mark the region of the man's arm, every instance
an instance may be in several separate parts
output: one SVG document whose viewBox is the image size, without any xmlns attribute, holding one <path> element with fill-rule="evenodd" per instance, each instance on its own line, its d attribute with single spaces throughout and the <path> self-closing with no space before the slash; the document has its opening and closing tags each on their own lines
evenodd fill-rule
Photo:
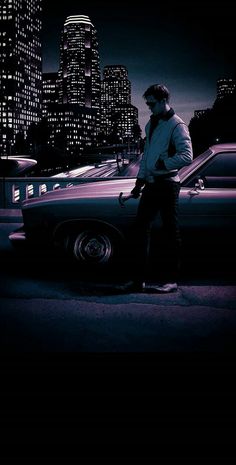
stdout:
<svg viewBox="0 0 236 465">
<path fill-rule="evenodd" d="M 142 155 L 139 169 L 136 180 L 135 185 L 131 192 L 134 198 L 138 198 L 141 192 L 141 188 L 145 185 L 145 154 L 147 146 L 147 135 L 146 138 L 146 142 L 145 140 L 144 150 Z M 147 133 L 147 128 L 148 124 L 146 127 L 146 135 Z"/>
</svg>

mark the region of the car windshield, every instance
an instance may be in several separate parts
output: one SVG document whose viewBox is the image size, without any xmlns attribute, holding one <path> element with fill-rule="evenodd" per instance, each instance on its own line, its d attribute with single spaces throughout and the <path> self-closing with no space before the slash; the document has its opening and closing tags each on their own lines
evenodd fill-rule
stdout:
<svg viewBox="0 0 236 465">
<path fill-rule="evenodd" d="M 182 167 L 179 171 L 180 179 L 182 181 L 197 167 L 201 166 L 205 161 L 207 159 L 208 159 L 211 154 L 213 154 L 212 150 L 210 149 L 207 150 L 207 151 L 197 156 L 190 165 Z"/>
</svg>

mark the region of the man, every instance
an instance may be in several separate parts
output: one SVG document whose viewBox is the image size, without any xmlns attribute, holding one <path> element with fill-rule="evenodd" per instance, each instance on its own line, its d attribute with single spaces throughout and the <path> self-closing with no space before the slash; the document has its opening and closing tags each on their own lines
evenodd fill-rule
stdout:
<svg viewBox="0 0 236 465">
<path fill-rule="evenodd" d="M 161 216 L 165 241 L 165 269 L 163 275 L 163 283 L 154 287 L 157 292 L 169 292 L 176 291 L 180 261 L 180 234 L 178 220 L 178 201 L 180 189 L 180 182 L 178 171 L 183 166 L 191 164 L 193 158 L 191 141 L 187 125 L 182 120 L 169 105 L 169 90 L 163 85 L 156 84 L 149 87 L 145 92 L 143 96 L 152 113 L 150 119 L 145 128 L 146 136 L 144 151 L 135 185 L 131 193 L 135 199 L 141 195 L 137 213 L 135 228 L 135 236 L 137 243 L 138 263 L 133 271 L 133 280 L 126 285 L 125 291 L 142 292 L 145 287 L 145 272 L 148 250 L 148 233 L 151 223 L 159 212 Z"/>
</svg>

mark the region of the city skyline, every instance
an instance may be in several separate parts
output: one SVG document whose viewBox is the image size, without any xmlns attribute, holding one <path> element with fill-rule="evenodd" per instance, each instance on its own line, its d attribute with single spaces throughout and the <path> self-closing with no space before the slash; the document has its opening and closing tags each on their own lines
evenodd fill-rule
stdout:
<svg viewBox="0 0 236 465">
<path fill-rule="evenodd" d="M 169 88 L 171 95 L 170 103 L 188 124 L 195 111 L 211 107 L 216 97 L 216 87 L 217 79 L 224 77 L 235 77 L 235 59 L 231 51 L 230 45 L 235 41 L 235 29 L 231 12 L 230 3 L 226 0 L 221 8 L 213 10 L 211 6 L 201 2 L 191 2 L 191 9 L 187 7 L 187 2 L 180 2 L 165 11 L 165 6 L 159 5 L 156 14 L 150 5 L 148 9 L 131 7 L 123 1 L 119 2 L 119 10 L 102 2 L 97 5 L 93 5 L 81 0 L 79 4 L 73 0 L 69 0 L 64 4 L 57 5 L 57 9 L 43 0 L 43 72 L 54 72 L 59 70 L 59 51 L 60 35 L 66 16 L 77 14 L 83 14 L 89 16 L 97 31 L 101 64 L 101 72 L 106 65 L 119 64 L 127 67 L 132 87 L 132 104 L 139 109 L 139 123 L 143 131 L 150 114 L 142 97 L 148 85 L 158 82 L 165 83 Z"/>
</svg>

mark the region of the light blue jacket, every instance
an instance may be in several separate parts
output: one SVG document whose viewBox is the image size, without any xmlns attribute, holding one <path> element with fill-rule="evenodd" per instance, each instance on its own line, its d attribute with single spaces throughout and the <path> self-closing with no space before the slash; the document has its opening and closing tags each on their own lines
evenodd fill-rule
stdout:
<svg viewBox="0 0 236 465">
<path fill-rule="evenodd" d="M 139 171 L 137 177 L 145 179 L 148 182 L 153 182 L 155 177 L 159 175 L 168 173 L 173 171 L 173 176 L 178 175 L 178 169 L 191 163 L 193 159 L 192 146 L 191 140 L 187 126 L 181 118 L 178 115 L 174 114 L 168 119 L 161 119 L 152 134 L 150 142 L 149 137 L 151 122 L 148 122 L 145 129 L 146 135 L 146 141 Z M 166 169 L 157 169 L 156 166 L 158 160 L 163 160 Z M 172 156 L 169 155 L 169 151 L 170 143 L 174 148 L 174 152 Z"/>
</svg>

